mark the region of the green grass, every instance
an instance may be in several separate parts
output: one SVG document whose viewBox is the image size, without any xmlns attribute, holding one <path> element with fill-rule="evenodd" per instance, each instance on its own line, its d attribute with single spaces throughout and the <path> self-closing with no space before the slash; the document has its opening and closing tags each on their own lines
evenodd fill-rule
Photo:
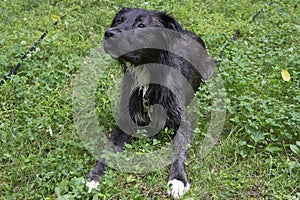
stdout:
<svg viewBox="0 0 300 200">
<path fill-rule="evenodd" d="M 18 74 L 0 87 L 0 199 L 160 199 L 166 199 L 168 169 L 147 174 L 131 174 L 109 169 L 98 189 L 88 195 L 82 179 L 95 164 L 94 157 L 84 148 L 73 122 L 72 102 L 73 80 L 91 50 L 101 42 L 104 31 L 110 25 L 112 18 L 121 5 L 166 11 L 174 16 L 186 28 L 195 32 L 205 40 L 210 55 L 216 58 L 224 44 L 229 41 L 238 27 L 241 31 L 240 37 L 228 47 L 219 61 L 219 65 L 227 93 L 227 112 L 225 126 L 218 145 L 202 160 L 198 157 L 201 137 L 206 131 L 209 118 L 209 96 L 205 85 L 200 88 L 201 92 L 197 95 L 201 117 L 196 136 L 192 143 L 186 165 L 192 187 L 185 197 L 192 199 L 300 199 L 300 72 L 300 7 L 294 0 L 276 1 L 270 7 L 266 1 L 258 0 L 225 1 L 219 0 L 192 1 L 188 0 L 174 1 L 170 0 L 145 3 L 136 0 L 118 1 L 52 1 L 14 0 L 0 2 L 1 13 L 0 20 L 0 77 L 4 76 L 19 62 L 21 57 L 42 34 L 47 29 L 49 33 L 39 46 L 40 50 L 24 61 Z M 96 110 L 104 129 L 111 130 L 114 123 L 110 104 L 114 86 L 112 78 L 120 75 L 121 69 L 114 65 L 106 67 L 99 84 L 96 96 L 98 101 Z M 58 24 L 54 26 L 51 14 L 68 16 Z M 291 81 L 287 82 L 281 78 L 281 69 L 287 69 L 291 75 Z M 253 23 L 250 18 L 262 9 L 261 13 Z"/>
</svg>

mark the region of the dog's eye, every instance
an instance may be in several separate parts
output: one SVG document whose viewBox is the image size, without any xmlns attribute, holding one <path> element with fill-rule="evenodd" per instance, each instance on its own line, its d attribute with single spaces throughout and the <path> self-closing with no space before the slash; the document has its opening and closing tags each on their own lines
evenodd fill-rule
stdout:
<svg viewBox="0 0 300 200">
<path fill-rule="evenodd" d="M 138 28 L 144 28 L 145 26 L 145 24 L 141 23 L 139 25 L 138 23 Z"/>
</svg>

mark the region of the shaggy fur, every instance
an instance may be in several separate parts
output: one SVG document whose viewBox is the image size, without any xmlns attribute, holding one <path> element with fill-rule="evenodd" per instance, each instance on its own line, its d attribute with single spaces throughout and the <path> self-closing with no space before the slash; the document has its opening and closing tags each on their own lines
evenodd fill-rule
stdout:
<svg viewBox="0 0 300 200">
<path fill-rule="evenodd" d="M 173 138 L 174 152 L 168 180 L 173 186 L 169 194 L 176 198 L 182 196 L 184 192 L 188 190 L 189 186 L 184 164 L 187 152 L 187 146 L 191 139 L 192 132 L 190 122 L 186 113 L 186 107 L 190 102 L 192 97 L 187 97 L 186 84 L 179 80 L 166 70 L 158 77 L 164 84 L 163 86 L 158 84 L 150 84 L 144 87 L 143 82 L 148 82 L 154 77 L 148 77 L 150 73 L 144 70 L 131 70 L 140 65 L 152 63 L 165 65 L 180 72 L 192 87 L 195 93 L 205 77 L 201 77 L 201 74 L 187 61 L 183 58 L 168 51 L 148 48 L 149 49 L 142 49 L 127 53 L 117 58 L 123 67 L 124 73 L 129 72 L 132 77 L 126 83 L 122 85 L 121 106 L 118 121 L 126 122 L 132 120 L 139 126 L 146 126 L 150 124 L 155 117 L 155 113 L 150 112 L 150 107 L 157 104 L 162 106 L 166 112 L 166 119 L 163 124 L 155 124 L 161 128 L 168 127 L 173 129 L 175 133 L 175 137 Z M 122 8 L 116 15 L 109 29 L 105 32 L 104 41 L 104 46 L 107 53 L 111 54 L 108 39 L 128 30 L 149 27 L 158 27 L 165 28 L 179 32 L 188 36 L 198 43 L 205 49 L 205 45 L 202 39 L 192 32 L 183 29 L 178 22 L 164 12 L 152 11 L 135 8 Z M 111 134 L 108 143 L 107 148 L 116 152 L 122 151 L 125 143 L 130 141 L 132 135 L 125 132 L 117 125 Z M 91 181 L 98 182 L 100 177 L 104 174 L 106 167 L 104 158 L 100 158 L 95 167 L 88 175 Z M 130 93 L 129 107 L 130 119 L 123 112 L 122 106 L 127 106 L 122 104 L 123 96 Z M 177 87 L 178 94 L 174 94 L 169 88 L 173 88 Z"/>
</svg>

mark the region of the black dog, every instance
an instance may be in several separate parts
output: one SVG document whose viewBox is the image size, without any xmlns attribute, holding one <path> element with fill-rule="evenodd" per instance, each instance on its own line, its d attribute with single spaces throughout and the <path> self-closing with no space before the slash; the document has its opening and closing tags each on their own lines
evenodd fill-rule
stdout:
<svg viewBox="0 0 300 200">
<path fill-rule="evenodd" d="M 135 133 L 133 125 L 147 129 L 148 136 L 155 136 L 159 131 L 165 127 L 173 128 L 175 134 L 173 140 L 173 155 L 171 167 L 168 179 L 168 185 L 172 187 L 168 193 L 175 198 L 181 197 L 189 188 L 189 185 L 184 165 L 188 147 L 192 135 L 191 124 L 186 111 L 187 105 L 189 104 L 202 81 L 208 78 L 212 75 L 215 64 L 211 58 L 206 54 L 205 45 L 202 39 L 193 33 L 182 28 L 181 25 L 166 13 L 135 8 L 122 8 L 116 15 L 109 29 L 105 32 L 104 41 L 104 50 L 114 58 L 119 60 L 123 67 L 124 73 L 128 74 L 122 84 L 122 89 L 120 111 L 115 129 L 112 132 L 107 145 L 107 149 L 116 152 L 122 151 L 125 143 L 129 141 Z M 99 179 L 105 172 L 106 168 L 105 159 L 100 157 L 95 167 L 88 175 L 91 181 L 87 184 L 91 188 L 97 187 Z M 147 64 L 157 64 L 152 69 L 148 68 L 144 66 Z M 201 61 L 195 64 L 194 60 L 200 59 Z"/>
</svg>

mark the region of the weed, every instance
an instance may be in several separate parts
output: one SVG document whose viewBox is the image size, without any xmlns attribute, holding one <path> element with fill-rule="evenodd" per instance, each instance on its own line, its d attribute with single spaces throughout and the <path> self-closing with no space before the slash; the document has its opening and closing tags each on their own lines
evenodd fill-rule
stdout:
<svg viewBox="0 0 300 200">
<path fill-rule="evenodd" d="M 73 123 L 72 107 L 72 80 L 92 48 L 101 44 L 103 34 L 120 5 L 167 11 L 180 21 L 184 27 L 195 32 L 205 40 L 210 54 L 216 58 L 225 43 L 229 41 L 237 28 L 241 29 L 241 35 L 224 52 L 223 57 L 218 62 L 227 93 L 226 105 L 227 113 L 224 130 L 217 144 L 203 161 L 199 156 L 202 139 L 207 131 L 210 112 L 210 96 L 206 85 L 202 85 L 197 95 L 200 117 L 190 149 L 186 166 L 192 186 L 186 196 L 195 199 L 299 199 L 300 165 L 299 161 L 300 87 L 300 52 L 299 5 L 293 0 L 275 1 L 272 6 L 261 0 L 224 1 L 220 0 L 193 1 L 189 0 L 148 2 L 132 0 L 122 1 L 78 1 L 25 1 L 0 1 L 1 14 L 0 19 L 0 44 L 2 51 L 0 58 L 0 78 L 8 73 L 46 29 L 50 32 L 34 53 L 23 62 L 17 75 L 11 77 L 0 89 L 0 159 L 1 163 L 0 178 L 0 199 L 166 199 L 168 169 L 146 174 L 132 174 L 111 169 L 105 174 L 98 189 L 88 194 L 84 182 L 84 177 L 94 165 L 95 161 L 81 142 Z M 108 132 L 113 128 L 114 121 L 111 109 L 115 84 L 122 72 L 118 64 L 114 63 L 105 68 L 98 85 L 96 111 L 102 128 Z M 157 140 L 148 140 L 136 141 L 126 145 L 126 152 L 147 153 L 159 148 L 170 141 L 167 133 Z M 61 24 L 51 27 L 53 20 L 50 15 L 68 15 Z M 282 69 L 289 71 L 291 81 L 284 81 L 281 76 Z M 251 22 L 252 15 L 264 8 L 255 21 Z"/>
</svg>

